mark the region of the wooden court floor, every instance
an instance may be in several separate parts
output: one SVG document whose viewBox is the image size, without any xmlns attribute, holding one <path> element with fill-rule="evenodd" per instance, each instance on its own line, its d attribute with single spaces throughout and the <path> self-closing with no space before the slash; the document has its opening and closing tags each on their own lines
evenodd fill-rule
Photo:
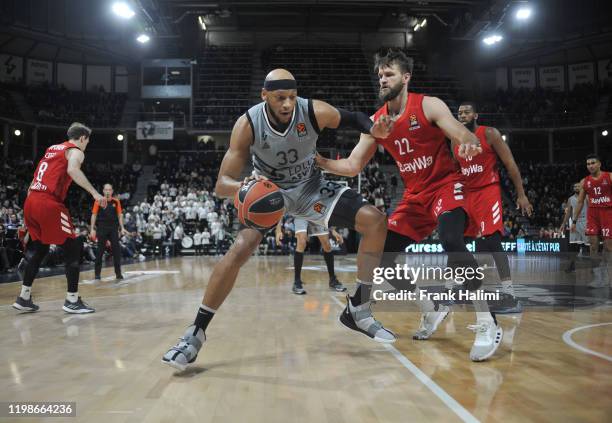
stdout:
<svg viewBox="0 0 612 423">
<path fill-rule="evenodd" d="M 0 284 L 0 401 L 76 401 L 77 418 L 54 418 L 49 421 L 110 422 L 327 422 L 331 423 L 402 422 L 609 422 L 612 415 L 612 309 L 609 302 L 575 311 L 528 310 L 521 318 L 499 317 L 507 335 L 515 328 L 512 347 L 506 342 L 489 362 L 470 363 L 468 355 L 475 335 L 465 327 L 474 321 L 473 312 L 453 312 L 430 341 L 412 341 L 411 336 L 419 324 L 417 312 L 379 312 L 376 316 L 401 337 L 393 346 L 384 346 L 341 328 L 337 321 L 344 295 L 329 291 L 323 263 L 318 256 L 306 256 L 303 275 L 308 295 L 298 297 L 290 292 L 292 274 L 290 257 L 253 257 L 241 271 L 237 284 L 207 331 L 208 339 L 195 364 L 181 375 L 160 362 L 161 357 L 192 321 L 216 257 L 188 257 L 139 263 L 124 267 L 127 283 L 118 285 L 111 279 L 112 269 L 103 270 L 107 280 L 93 284 L 93 272 L 82 272 L 81 296 L 98 311 L 93 315 L 73 316 L 60 311 L 65 295 L 65 277 L 55 276 L 35 281 L 33 295 L 42 310 L 35 314 L 21 314 L 10 307 L 19 290 L 19 283 Z M 353 291 L 354 257 L 336 259 L 339 278 Z M 32 418 L 0 419 L 4 421 L 44 421 Z"/>
</svg>

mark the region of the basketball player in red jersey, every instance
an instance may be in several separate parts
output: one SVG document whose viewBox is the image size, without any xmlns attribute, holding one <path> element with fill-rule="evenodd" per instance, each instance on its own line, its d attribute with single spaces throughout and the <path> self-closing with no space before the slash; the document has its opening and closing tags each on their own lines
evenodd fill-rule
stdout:
<svg viewBox="0 0 612 423">
<path fill-rule="evenodd" d="M 478 137 L 483 152 L 475 157 L 462 157 L 458 154 L 460 145 L 453 142 L 454 155 L 459 163 L 463 177 L 464 189 L 466 193 L 466 211 L 469 217 L 469 223 L 464 233 L 464 237 L 473 238 L 481 237 L 479 244 L 483 245 L 484 251 L 491 252 L 495 262 L 502 285 L 502 293 L 507 294 L 495 308 L 495 313 L 522 313 L 522 305 L 515 299 L 508 258 L 502 247 L 503 219 L 500 179 L 497 164 L 498 157 L 505 166 L 517 192 L 517 209 L 521 209 L 522 213 L 531 216 L 533 209 L 525 193 L 520 172 L 509 147 L 503 140 L 499 131 L 495 128 L 478 125 L 477 121 L 478 117 L 474 103 L 470 102 L 462 102 L 458 110 L 458 120 L 468 129 Z"/>
<path fill-rule="evenodd" d="M 385 138 L 375 138 L 370 135 L 362 134 L 358 144 L 347 159 L 329 160 L 318 156 L 318 165 L 331 173 L 352 177 L 357 176 L 374 154 L 378 145 L 382 145 L 395 160 L 405 185 L 405 191 L 402 199 L 388 221 L 388 230 L 382 267 L 394 267 L 396 256 L 405 251 L 406 247 L 427 237 L 437 227 L 443 248 L 449 255 L 448 266 L 457 269 L 461 267 L 476 269 L 477 262 L 465 246 L 463 234 L 467 219 L 462 188 L 462 179 L 446 142 L 446 137 L 460 144 L 458 154 L 465 157 L 470 156 L 474 157 L 482 151 L 477 137 L 455 119 L 446 105 L 438 98 L 408 92 L 408 84 L 411 78 L 413 61 L 400 50 L 391 49 L 382 54 L 378 54 L 375 59 L 380 85 L 379 98 L 386 103 L 373 116 L 374 121 L 384 116 L 394 121 L 391 134 Z M 468 326 L 477 334 L 470 355 L 472 361 L 483 361 L 492 356 L 501 343 L 503 332 L 490 312 L 486 301 L 478 300 L 473 302 L 477 313 L 477 324 Z M 418 291 L 416 299 L 423 313 L 420 327 L 413 338 L 423 340 L 429 338 L 449 312 L 449 307 L 440 304 L 437 310 L 431 300 L 420 300 Z M 474 279 L 464 285 L 469 291 L 479 288 L 482 280 Z"/>
<path fill-rule="evenodd" d="M 576 223 L 584 204 L 585 196 L 588 196 L 587 222 L 585 234 L 589 237 L 591 258 L 597 258 L 601 238 L 604 245 L 601 266 L 593 270 L 597 277 L 588 287 L 595 288 L 609 287 L 610 281 L 610 276 L 605 264 L 611 262 L 612 250 L 612 173 L 601 170 L 601 161 L 597 155 L 593 154 L 586 157 L 587 168 L 590 174 L 580 181 L 580 191 L 577 202 L 578 204 L 573 215 L 572 232 L 576 231 Z"/>
<path fill-rule="evenodd" d="M 62 309 L 66 312 L 76 314 L 93 313 L 95 310 L 82 301 L 78 295 L 79 267 L 82 245 L 76 236 L 69 212 L 63 203 L 69 188 L 73 180 L 92 195 L 102 208 L 106 206 L 106 198 L 97 192 L 80 169 L 84 158 L 84 151 L 88 145 L 91 129 L 79 123 L 72 123 L 67 132 L 69 140 L 63 143 L 50 146 L 37 166 L 24 206 L 24 217 L 30 240 L 27 245 L 24 259 L 26 261 L 21 292 L 13 306 L 20 311 L 35 312 L 40 308 L 32 301 L 31 288 L 42 261 L 48 252 L 51 243 L 60 246 L 64 249 L 65 263 L 65 272 L 68 286 L 66 299 Z"/>
</svg>

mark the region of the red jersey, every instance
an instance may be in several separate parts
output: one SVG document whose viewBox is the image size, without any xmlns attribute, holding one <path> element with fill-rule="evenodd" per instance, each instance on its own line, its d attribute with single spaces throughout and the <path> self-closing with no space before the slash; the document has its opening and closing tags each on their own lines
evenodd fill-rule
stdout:
<svg viewBox="0 0 612 423">
<path fill-rule="evenodd" d="M 589 175 L 584 179 L 584 188 L 588 196 L 589 201 L 588 204 L 589 208 L 594 207 L 599 208 L 612 207 L 612 184 L 610 180 L 610 173 L 602 171 L 600 177 L 596 179 Z"/>
<path fill-rule="evenodd" d="M 64 153 L 69 149 L 78 147 L 68 141 L 61 144 L 53 145 L 48 148 L 39 163 L 34 174 L 34 178 L 30 187 L 30 191 L 48 193 L 56 198 L 59 202 L 64 202 L 68 190 L 73 179 L 67 174 L 67 166 L 68 162 Z"/>
<path fill-rule="evenodd" d="M 386 139 L 376 139 L 377 144 L 382 145 L 389 154 L 395 159 L 405 186 L 406 193 L 417 194 L 427 188 L 437 187 L 454 179 L 459 180 L 460 176 L 456 165 L 452 158 L 445 136 L 442 130 L 432 125 L 425 116 L 422 105 L 424 94 L 409 93 L 404 113 L 396 120 L 392 133 Z M 375 121 L 382 115 L 388 115 L 388 108 L 386 104 L 375 113 Z"/>
<path fill-rule="evenodd" d="M 497 154 L 493 148 L 488 144 L 486 137 L 486 126 L 479 126 L 476 130 L 475 135 L 479 138 L 483 152 L 473 157 L 463 158 L 458 155 L 459 146 L 455 146 L 454 150 L 455 156 L 461 168 L 461 172 L 464 179 L 465 188 L 469 190 L 483 187 L 491 184 L 498 183 L 500 179 L 497 164 Z"/>
</svg>

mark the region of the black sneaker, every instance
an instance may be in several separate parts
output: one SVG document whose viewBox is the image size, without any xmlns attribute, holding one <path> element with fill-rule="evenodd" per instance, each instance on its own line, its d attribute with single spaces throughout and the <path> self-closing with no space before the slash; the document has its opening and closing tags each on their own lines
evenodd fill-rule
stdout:
<svg viewBox="0 0 612 423">
<path fill-rule="evenodd" d="M 94 281 L 101 281 L 101 276 L 99 275 L 95 275 L 94 277 Z"/>
<path fill-rule="evenodd" d="M 12 306 L 16 309 L 21 311 L 30 312 L 35 312 L 39 310 L 39 306 L 33 303 L 32 298 L 31 296 L 30 299 L 26 300 L 19 296 L 18 296 L 15 302 Z"/>
<path fill-rule="evenodd" d="M 75 314 L 82 314 L 91 313 L 95 312 L 95 309 L 89 306 L 84 302 L 82 300 L 80 296 L 79 296 L 77 301 L 73 303 L 66 299 L 64 304 L 62 308 L 65 312 Z"/>
<path fill-rule="evenodd" d="M 492 301 L 490 304 L 490 312 L 498 314 L 518 314 L 523 312 L 523 306 L 521 302 L 514 296 L 506 293 L 500 293 L 500 301 Z"/>
<path fill-rule="evenodd" d="M 329 288 L 338 292 L 343 292 L 347 290 L 347 289 L 342 283 L 338 281 L 338 279 L 334 276 L 329 282 Z"/>
<path fill-rule="evenodd" d="M 123 274 L 122 276 L 121 274 L 116 276 L 116 280 L 120 281 L 123 280 L 124 280 Z"/>
<path fill-rule="evenodd" d="M 292 288 L 292 292 L 297 295 L 304 295 L 307 293 L 306 292 L 303 287 L 303 282 L 300 280 L 296 281 L 295 281 Z"/>
</svg>

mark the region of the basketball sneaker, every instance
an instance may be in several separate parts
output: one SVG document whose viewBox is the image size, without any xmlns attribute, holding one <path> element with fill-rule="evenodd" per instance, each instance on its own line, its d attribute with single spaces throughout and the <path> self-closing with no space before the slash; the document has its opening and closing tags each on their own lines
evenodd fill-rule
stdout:
<svg viewBox="0 0 612 423">
<path fill-rule="evenodd" d="M 486 360 L 492 356 L 501 344 L 503 336 L 503 329 L 492 319 L 488 320 L 480 320 L 474 325 L 470 325 L 466 327 L 476 333 L 475 341 L 470 352 L 470 360 L 477 362 Z"/>
<path fill-rule="evenodd" d="M 303 282 L 300 280 L 296 281 L 295 281 L 292 288 L 292 292 L 297 295 L 304 295 L 307 293 L 306 292 L 303 287 Z"/>
<path fill-rule="evenodd" d="M 345 292 L 347 289 L 342 283 L 338 281 L 338 279 L 334 276 L 329 282 L 329 288 L 338 292 Z"/>
<path fill-rule="evenodd" d="M 35 312 L 39 310 L 39 306 L 33 303 L 32 297 L 30 295 L 30 299 L 26 300 L 19 296 L 18 296 L 15 302 L 12 306 L 16 309 L 21 311 L 30 312 Z"/>
<path fill-rule="evenodd" d="M 369 301 L 358 306 L 353 306 L 347 294 L 347 306 L 339 317 L 340 323 L 349 329 L 363 334 L 377 342 L 384 343 L 394 343 L 397 339 L 394 333 L 387 329 L 378 321 L 373 317 L 371 309 L 371 302 Z"/>
<path fill-rule="evenodd" d="M 439 305 L 438 311 L 434 311 L 423 313 L 422 312 L 420 324 L 418 329 L 413 336 L 413 339 L 418 340 L 426 340 L 430 338 L 437 329 L 439 325 L 448 315 L 450 311 L 450 307 L 443 305 Z"/>
<path fill-rule="evenodd" d="M 162 358 L 162 362 L 181 371 L 184 371 L 189 363 L 193 363 L 196 359 L 199 351 L 206 340 L 206 336 L 203 330 L 191 324 L 187 329 L 183 336 L 179 340 L 178 344 L 171 348 Z"/>
<path fill-rule="evenodd" d="M 95 309 L 89 306 L 89 305 L 82 301 L 81 297 L 79 296 L 76 302 L 72 303 L 66 299 L 62 308 L 65 312 L 73 314 L 82 314 L 91 313 L 95 312 Z"/>
<path fill-rule="evenodd" d="M 498 314 L 517 314 L 523 312 L 523 306 L 521 302 L 512 294 L 505 292 L 500 292 L 500 301 L 491 301 L 490 306 L 491 312 Z"/>
</svg>

